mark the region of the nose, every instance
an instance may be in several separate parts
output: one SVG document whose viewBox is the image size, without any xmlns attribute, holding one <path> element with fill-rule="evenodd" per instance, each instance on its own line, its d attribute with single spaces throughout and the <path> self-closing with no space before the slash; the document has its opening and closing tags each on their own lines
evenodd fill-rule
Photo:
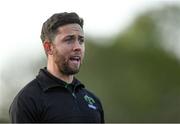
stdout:
<svg viewBox="0 0 180 124">
<path fill-rule="evenodd" d="M 82 47 L 82 45 L 78 42 L 80 41 L 76 41 L 75 43 L 74 41 L 73 50 L 74 51 L 81 51 Z"/>
</svg>

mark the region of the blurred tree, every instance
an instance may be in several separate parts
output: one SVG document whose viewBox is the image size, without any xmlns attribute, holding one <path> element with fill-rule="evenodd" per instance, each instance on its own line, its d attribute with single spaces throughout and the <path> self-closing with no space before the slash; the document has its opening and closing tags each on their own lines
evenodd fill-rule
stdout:
<svg viewBox="0 0 180 124">
<path fill-rule="evenodd" d="M 159 25 L 162 20 L 154 17 L 163 17 L 163 15 L 167 10 L 171 12 L 172 15 L 179 13 L 179 9 L 174 9 L 175 7 L 171 7 L 167 6 L 158 10 L 154 10 L 143 14 L 139 16 L 131 26 L 124 32 L 115 38 L 113 38 L 115 44 L 107 48 L 91 44 L 91 42 L 88 42 L 87 49 L 87 56 L 85 64 L 82 69 L 79 75 L 82 80 L 97 93 L 102 99 L 104 104 L 106 119 L 107 122 L 180 122 L 180 110 L 178 106 L 180 103 L 179 94 L 180 96 L 180 78 L 179 80 L 180 68 L 179 61 L 172 53 L 168 52 L 164 44 L 168 41 L 164 41 L 163 29 Z M 174 34 L 178 30 L 171 30 L 170 34 Z M 171 20 L 164 26 L 172 25 Z M 174 19 L 171 18 L 175 16 L 169 16 L 170 20 Z M 180 24 L 176 24 L 177 28 Z"/>
</svg>

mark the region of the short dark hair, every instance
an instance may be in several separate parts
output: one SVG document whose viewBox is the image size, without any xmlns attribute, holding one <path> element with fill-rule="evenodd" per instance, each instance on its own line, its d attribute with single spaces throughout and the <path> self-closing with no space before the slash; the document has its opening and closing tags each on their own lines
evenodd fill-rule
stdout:
<svg viewBox="0 0 180 124">
<path fill-rule="evenodd" d="M 71 24 L 76 23 L 80 25 L 82 29 L 83 27 L 83 19 L 78 16 L 79 15 L 74 12 L 69 13 L 65 12 L 61 13 L 57 13 L 53 15 L 43 23 L 41 34 L 41 36 L 40 36 L 43 43 L 46 40 L 44 39 L 49 39 L 47 40 L 53 41 L 55 36 L 57 32 L 57 30 L 59 27 L 67 24 Z"/>
</svg>

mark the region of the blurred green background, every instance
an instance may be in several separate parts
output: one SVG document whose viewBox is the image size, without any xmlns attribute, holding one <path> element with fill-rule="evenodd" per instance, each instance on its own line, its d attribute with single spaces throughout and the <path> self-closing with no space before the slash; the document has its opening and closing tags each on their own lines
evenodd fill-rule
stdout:
<svg viewBox="0 0 180 124">
<path fill-rule="evenodd" d="M 80 72 L 77 76 L 86 87 L 96 94 L 101 100 L 103 104 L 105 115 L 105 121 L 108 122 L 172 122 L 180 122 L 180 55 L 180 51 L 178 54 L 178 46 L 180 30 L 180 7 L 173 5 L 167 5 L 162 7 L 150 10 L 140 14 L 125 30 L 107 39 L 102 37 L 98 38 L 87 37 L 86 46 L 86 56 Z M 4 106 L 1 110 L 0 122 L 9 122 L 8 113 L 8 109 L 12 99 L 22 86 L 18 89 L 13 87 L 14 77 L 9 77 L 4 75 L 2 79 L 6 82 L 11 91 L 7 96 L 8 101 L 4 103 Z M 43 57 L 35 58 L 24 67 L 24 70 L 29 70 L 24 74 L 31 74 L 32 76 L 28 78 L 31 79 L 38 73 L 38 69 L 44 67 L 46 59 L 44 55 Z M 13 69 L 13 65 L 10 65 L 10 69 L 5 72 L 12 72 L 15 76 L 23 74 Z M 100 40 L 109 41 L 107 42 L 95 43 Z"/>
</svg>

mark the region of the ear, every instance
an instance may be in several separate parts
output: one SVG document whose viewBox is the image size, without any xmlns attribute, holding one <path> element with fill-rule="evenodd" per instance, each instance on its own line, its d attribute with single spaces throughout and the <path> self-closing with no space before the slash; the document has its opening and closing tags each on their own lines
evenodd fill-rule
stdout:
<svg viewBox="0 0 180 124">
<path fill-rule="evenodd" d="M 52 55 L 53 54 L 51 44 L 52 46 L 51 42 L 48 41 L 44 41 L 43 45 L 44 47 L 44 49 L 47 55 Z"/>
</svg>

